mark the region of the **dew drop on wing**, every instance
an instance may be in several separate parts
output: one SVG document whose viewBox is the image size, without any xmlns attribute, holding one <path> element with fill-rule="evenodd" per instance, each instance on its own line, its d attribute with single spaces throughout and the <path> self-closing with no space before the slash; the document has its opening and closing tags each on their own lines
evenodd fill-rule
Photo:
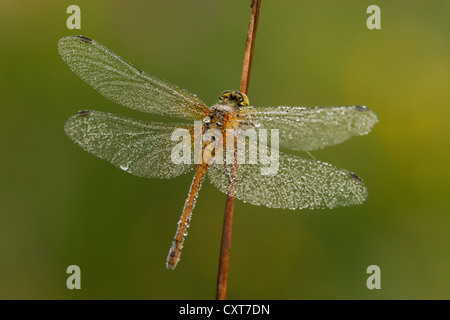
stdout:
<svg viewBox="0 0 450 320">
<path fill-rule="evenodd" d="M 119 166 L 121 167 L 120 168 L 125 171 L 127 171 L 129 167 L 129 164 L 123 164 Z"/>
</svg>

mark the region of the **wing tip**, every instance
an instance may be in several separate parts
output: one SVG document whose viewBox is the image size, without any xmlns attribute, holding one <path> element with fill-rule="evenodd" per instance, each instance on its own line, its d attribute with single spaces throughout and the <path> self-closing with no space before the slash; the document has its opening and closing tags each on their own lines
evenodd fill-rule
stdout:
<svg viewBox="0 0 450 320">
<path fill-rule="evenodd" d="M 58 42 L 58 46 L 60 46 L 64 44 L 64 42 L 68 41 L 72 41 L 74 40 L 89 44 L 93 42 L 94 42 L 94 40 L 85 36 L 81 35 L 77 35 L 79 36 L 68 36 L 61 38 Z"/>
<path fill-rule="evenodd" d="M 377 121 L 378 119 L 376 113 L 365 105 L 356 105 L 352 108 L 354 108 L 354 110 L 362 113 L 365 113 L 373 115 L 376 119 Z"/>
<path fill-rule="evenodd" d="M 58 51 L 65 61 L 67 62 L 67 57 L 66 57 L 68 54 L 67 50 L 73 46 L 74 45 L 74 41 L 89 44 L 91 44 L 95 41 L 87 37 L 80 35 L 78 36 L 68 36 L 64 37 L 59 40 L 57 45 Z"/>
<path fill-rule="evenodd" d="M 368 191 L 363 181 L 359 176 L 352 172 L 348 171 L 347 175 L 358 187 L 359 192 L 355 192 L 354 194 L 356 198 L 356 201 L 352 201 L 349 205 L 359 205 L 363 203 L 367 200 L 368 195 Z"/>
<path fill-rule="evenodd" d="M 91 113 L 91 111 L 87 110 L 80 110 L 82 111 L 78 111 L 75 115 L 75 117 L 80 117 L 89 116 Z"/>
<path fill-rule="evenodd" d="M 358 183 L 363 183 L 362 179 L 358 176 L 352 172 L 348 172 L 347 174 L 349 178 Z"/>
<path fill-rule="evenodd" d="M 92 112 L 88 110 L 80 110 L 82 111 L 78 111 L 78 112 L 67 119 L 64 125 L 64 129 L 67 135 L 69 135 L 71 138 L 71 134 L 69 134 L 69 131 L 71 127 L 77 120 L 74 119 L 76 119 L 89 116 L 93 113 Z"/>
<path fill-rule="evenodd" d="M 367 112 L 371 111 L 367 106 L 363 105 L 357 105 L 355 107 L 354 105 L 354 109 L 357 111 L 362 112 Z"/>
<path fill-rule="evenodd" d="M 82 42 L 88 43 L 92 43 L 93 41 L 93 39 L 87 37 L 82 35 L 78 35 L 80 36 L 76 36 L 77 39 Z"/>
<path fill-rule="evenodd" d="M 366 106 L 364 105 L 356 105 L 358 106 L 353 106 L 353 108 L 356 112 L 360 112 L 366 120 L 366 130 L 359 135 L 361 135 L 369 133 L 375 124 L 379 122 L 378 117 L 376 113 Z"/>
</svg>

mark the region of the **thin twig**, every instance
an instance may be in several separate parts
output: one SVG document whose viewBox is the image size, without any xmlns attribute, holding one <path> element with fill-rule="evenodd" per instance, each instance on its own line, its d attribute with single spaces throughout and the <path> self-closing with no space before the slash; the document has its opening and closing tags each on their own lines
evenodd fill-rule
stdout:
<svg viewBox="0 0 450 320">
<path fill-rule="evenodd" d="M 248 90 L 250 76 L 253 56 L 256 36 L 257 29 L 260 9 L 261 0 L 252 0 L 252 11 L 248 29 L 246 45 L 244 56 L 243 66 L 242 70 L 240 86 L 240 91 L 247 94 Z"/>
<path fill-rule="evenodd" d="M 222 238 L 217 286 L 216 297 L 217 300 L 225 300 L 227 292 L 227 285 L 229 265 L 229 260 L 231 241 L 232 223 L 233 219 L 236 184 L 237 170 L 238 168 L 236 150 L 235 148 L 234 163 L 231 169 L 230 176 L 228 182 L 228 190 L 225 207 L 225 211 Z M 261 0 L 252 0 L 252 10 L 248 30 L 241 78 L 240 87 L 240 91 L 247 94 L 248 90 L 249 82 L 257 29 Z"/>
</svg>

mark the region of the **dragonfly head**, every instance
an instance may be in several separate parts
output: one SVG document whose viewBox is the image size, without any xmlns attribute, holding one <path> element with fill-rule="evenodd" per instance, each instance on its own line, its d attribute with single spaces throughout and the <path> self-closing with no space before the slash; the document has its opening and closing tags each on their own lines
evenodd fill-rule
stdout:
<svg viewBox="0 0 450 320">
<path fill-rule="evenodd" d="M 242 92 L 238 91 L 226 90 L 220 95 L 218 103 L 224 105 L 230 105 L 241 108 L 249 106 L 249 100 L 246 94 Z"/>
</svg>

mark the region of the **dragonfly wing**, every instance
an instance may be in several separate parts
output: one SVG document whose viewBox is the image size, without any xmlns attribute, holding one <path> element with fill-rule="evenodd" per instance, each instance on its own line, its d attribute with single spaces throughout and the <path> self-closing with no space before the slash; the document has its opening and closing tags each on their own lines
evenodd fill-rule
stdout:
<svg viewBox="0 0 450 320">
<path fill-rule="evenodd" d="M 262 205 L 272 208 L 299 209 L 306 208 L 312 209 L 319 208 L 330 208 L 360 204 L 367 199 L 367 190 L 361 179 L 352 172 L 322 162 L 285 154 L 273 151 L 272 156 L 278 155 L 278 169 L 270 174 L 265 176 L 261 170 L 267 169 L 267 165 L 255 164 L 239 164 L 237 176 L 237 187 L 235 193 L 236 198 L 254 205 Z M 211 181 L 221 192 L 228 193 L 228 178 L 230 174 L 230 165 L 221 164 L 214 164 L 208 174 Z"/>
<path fill-rule="evenodd" d="M 367 134 L 372 128 L 378 120 L 376 114 L 366 107 L 356 106 L 326 107 L 304 108 L 306 107 L 272 107 L 256 108 L 250 107 L 244 117 L 243 124 L 247 123 L 259 129 L 279 129 L 280 146 L 294 150 L 305 151 L 311 151 L 338 144 L 355 136 Z"/>
<path fill-rule="evenodd" d="M 106 98 L 130 108 L 140 111 L 169 116 L 200 120 L 204 118 L 204 113 L 209 109 L 206 105 L 192 94 L 178 87 L 146 73 L 137 68 L 92 39 L 81 36 L 69 36 L 59 40 L 58 49 L 63 59 L 76 74 Z"/>
<path fill-rule="evenodd" d="M 187 130 L 191 133 L 193 129 L 193 125 L 180 124 L 148 123 L 98 111 L 81 111 L 68 119 L 65 125 L 65 133 L 86 151 L 112 163 L 117 167 L 136 176 L 151 178 L 172 178 L 192 170 L 194 166 L 190 164 L 175 164 L 171 158 L 172 148 L 181 141 L 172 141 L 172 132 L 178 128 Z"/>
</svg>

